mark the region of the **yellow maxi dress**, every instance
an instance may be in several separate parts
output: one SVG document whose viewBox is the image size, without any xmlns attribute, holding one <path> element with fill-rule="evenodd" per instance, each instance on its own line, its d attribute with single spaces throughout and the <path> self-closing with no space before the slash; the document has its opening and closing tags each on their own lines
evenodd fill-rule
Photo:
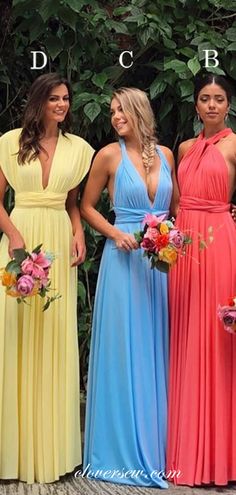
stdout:
<svg viewBox="0 0 236 495">
<path fill-rule="evenodd" d="M 22 304 L 18 305 L 14 297 L 6 296 L 4 287 L 0 286 L 0 479 L 20 479 L 29 483 L 38 482 L 52 482 L 81 463 L 81 450 L 79 404 L 79 365 L 77 335 L 76 302 L 77 290 L 77 270 L 71 266 L 72 226 L 65 207 L 65 202 L 68 192 L 79 184 L 89 169 L 93 151 L 90 145 L 80 137 L 70 134 L 64 136 L 60 132 L 51 168 L 48 184 L 45 190 L 42 185 L 42 169 L 39 159 L 19 166 L 17 160 L 18 143 L 21 129 L 17 129 L 4 134 L 0 139 L 0 166 L 8 182 L 15 191 L 15 207 L 11 214 L 11 219 L 23 236 L 27 249 L 31 250 L 39 244 L 43 242 L 43 250 L 54 252 L 57 256 L 50 272 L 53 287 L 61 293 L 62 298 L 53 302 L 46 312 L 42 312 L 43 301 L 39 296 L 31 298 L 30 305 Z M 8 251 L 8 239 L 4 234 L 0 244 L 0 267 L 4 267 L 9 260 Z"/>
</svg>

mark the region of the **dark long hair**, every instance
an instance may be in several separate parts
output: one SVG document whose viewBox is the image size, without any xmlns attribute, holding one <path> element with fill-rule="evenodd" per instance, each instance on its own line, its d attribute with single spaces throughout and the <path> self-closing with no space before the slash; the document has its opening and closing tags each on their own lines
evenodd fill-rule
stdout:
<svg viewBox="0 0 236 495">
<path fill-rule="evenodd" d="M 215 74 L 206 72 L 198 76 L 196 76 L 194 83 L 194 101 L 196 105 L 198 97 L 198 96 L 203 87 L 209 84 L 216 84 L 222 88 L 225 92 L 227 97 L 228 103 L 231 103 L 232 93 L 230 86 L 228 82 L 222 75 L 219 75 Z"/>
<path fill-rule="evenodd" d="M 35 160 L 39 154 L 43 149 L 39 142 L 45 133 L 45 128 L 43 122 L 43 118 L 45 105 L 52 90 L 57 86 L 63 84 L 67 87 L 70 105 L 72 101 L 72 90 L 68 81 L 56 73 L 48 73 L 40 76 L 35 80 L 30 89 L 27 103 L 24 110 L 22 127 L 23 127 L 19 140 L 18 164 L 24 164 L 26 161 Z M 59 124 L 63 134 L 64 134 L 70 130 L 71 122 L 71 114 L 69 109 L 63 122 Z"/>
</svg>

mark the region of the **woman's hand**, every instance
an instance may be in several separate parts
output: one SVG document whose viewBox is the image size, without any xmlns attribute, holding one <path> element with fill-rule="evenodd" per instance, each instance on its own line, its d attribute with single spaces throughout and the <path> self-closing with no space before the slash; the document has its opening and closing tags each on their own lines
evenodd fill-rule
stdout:
<svg viewBox="0 0 236 495">
<path fill-rule="evenodd" d="M 134 249 L 138 249 L 139 246 L 133 234 L 126 233 L 119 230 L 114 240 L 115 243 L 117 248 L 123 251 L 128 251 L 128 252 Z"/>
<path fill-rule="evenodd" d="M 232 204 L 231 207 L 231 214 L 234 221 L 235 223 L 236 221 L 236 205 Z"/>
<path fill-rule="evenodd" d="M 14 259 L 14 255 L 13 250 L 16 249 L 20 249 L 25 248 L 25 243 L 23 238 L 19 232 L 17 231 L 9 237 L 9 241 L 8 252 L 10 257 Z"/>
<path fill-rule="evenodd" d="M 76 234 L 73 236 L 72 247 L 72 252 L 73 262 L 71 265 L 72 267 L 77 266 L 84 262 L 86 255 L 86 248 L 84 235 L 85 234 L 81 233 L 80 234 Z"/>
</svg>

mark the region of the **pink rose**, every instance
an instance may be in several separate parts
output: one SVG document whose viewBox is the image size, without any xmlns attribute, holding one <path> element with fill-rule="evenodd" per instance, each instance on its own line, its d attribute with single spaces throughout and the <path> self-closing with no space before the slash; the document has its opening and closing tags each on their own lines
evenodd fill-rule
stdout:
<svg viewBox="0 0 236 495">
<path fill-rule="evenodd" d="M 45 277 L 45 270 L 48 270 L 51 265 L 51 261 L 45 257 L 44 253 L 40 252 L 39 254 L 33 253 L 22 262 L 21 267 L 23 273 L 25 274 L 32 275 L 32 277 L 37 278 L 41 278 Z"/>
<path fill-rule="evenodd" d="M 172 229 L 169 234 L 169 240 L 171 244 L 178 249 L 182 247 L 184 243 L 184 237 L 185 237 L 183 233 L 176 229 Z"/>
<path fill-rule="evenodd" d="M 148 227 L 148 228 L 144 236 L 144 238 L 148 238 L 153 241 L 155 241 L 157 238 L 159 234 L 159 233 L 156 228 Z"/>
<path fill-rule="evenodd" d="M 17 282 L 17 290 L 22 296 L 26 296 L 30 294 L 32 291 L 34 287 L 34 282 L 33 278 L 29 275 L 24 275 L 20 277 Z"/>
</svg>

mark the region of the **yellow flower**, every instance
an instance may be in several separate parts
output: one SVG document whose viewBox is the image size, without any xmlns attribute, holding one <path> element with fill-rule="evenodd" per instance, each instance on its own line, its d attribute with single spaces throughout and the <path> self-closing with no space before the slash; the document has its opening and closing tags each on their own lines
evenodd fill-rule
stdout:
<svg viewBox="0 0 236 495">
<path fill-rule="evenodd" d="M 173 247 L 168 247 L 168 246 L 161 249 L 158 254 L 160 260 L 166 262 L 171 265 L 172 265 L 176 262 L 177 258 L 178 255 L 176 251 Z"/>
<path fill-rule="evenodd" d="M 8 272 L 4 270 L 2 274 L 1 275 L 1 281 L 3 286 L 5 286 L 10 287 L 16 283 L 16 275 L 14 273 L 10 272 Z"/>
<path fill-rule="evenodd" d="M 160 232 L 161 234 L 165 234 L 169 233 L 169 229 L 167 225 L 165 223 L 161 223 L 160 226 Z"/>
</svg>

